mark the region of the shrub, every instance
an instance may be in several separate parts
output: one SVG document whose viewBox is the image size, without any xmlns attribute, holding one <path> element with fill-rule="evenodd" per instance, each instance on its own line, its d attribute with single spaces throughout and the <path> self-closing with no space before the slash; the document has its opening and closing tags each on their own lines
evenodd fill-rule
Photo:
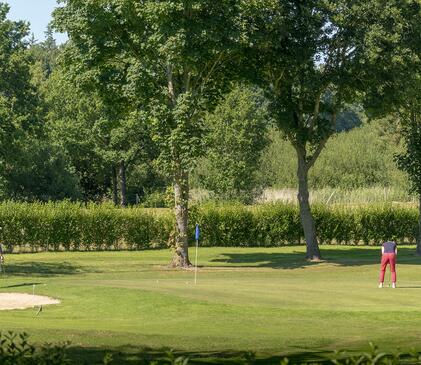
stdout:
<svg viewBox="0 0 421 365">
<path fill-rule="evenodd" d="M 116 208 L 110 205 L 90 205 L 86 207 L 71 202 L 53 203 L 21 203 L 5 202 L 0 205 L 0 240 L 11 250 L 18 248 L 30 249 L 34 251 L 41 250 L 105 250 L 126 248 L 131 249 L 144 249 L 153 246 L 161 246 L 165 245 L 173 226 L 173 218 L 169 212 L 162 214 L 153 210 L 136 208 L 124 209 Z"/>
<path fill-rule="evenodd" d="M 66 354 L 66 350 L 67 344 L 59 345 L 45 345 L 39 348 L 36 348 L 28 342 L 28 335 L 25 333 L 17 334 L 12 332 L 2 333 L 0 331 L 0 364 L 7 365 L 60 365 L 71 364 Z"/>
<path fill-rule="evenodd" d="M 165 247 L 175 227 L 174 216 L 170 209 L 150 209 L 137 207 L 124 209 L 105 204 L 84 206 L 69 202 L 55 203 L 20 203 L 6 202 L 0 204 L 0 240 L 9 250 L 18 249 L 37 251 L 42 250 L 109 250 L 128 249 L 135 250 Z M 192 206 L 190 217 L 190 237 L 194 238 L 194 226 L 197 221 L 201 226 L 201 246 L 242 246 L 246 247 L 273 246 L 304 243 L 303 233 L 300 222 L 298 207 L 292 204 L 265 204 L 253 206 L 246 206 L 239 204 L 207 204 Z M 400 205 L 375 204 L 358 206 L 334 205 L 314 205 L 313 210 L 320 244 L 378 244 L 385 240 L 394 239 L 401 243 L 414 243 L 417 232 L 418 211 L 415 207 Z"/>
<path fill-rule="evenodd" d="M 61 345 L 52 345 L 48 344 L 37 348 L 29 342 L 27 333 L 17 334 L 10 332 L 5 333 L 0 333 L 0 364 L 5 365 L 71 365 L 80 363 L 72 360 L 66 354 L 69 343 Z M 377 347 L 370 343 L 370 351 L 359 354 L 351 354 L 344 351 L 337 351 L 333 353 L 326 353 L 325 357 L 321 358 L 317 361 L 311 360 L 307 360 L 299 361 L 285 357 L 280 361 L 273 358 L 265 363 L 286 365 L 290 364 L 313 365 L 321 364 L 352 365 L 381 365 L 404 364 L 419 364 L 421 360 L 421 353 L 414 351 L 410 353 L 394 352 L 380 352 Z M 163 354 L 158 351 L 151 355 L 150 353 L 145 356 L 140 351 L 138 354 L 142 359 L 141 364 L 161 364 L 184 365 L 191 363 L 189 356 L 181 356 L 171 351 Z M 244 352 L 242 357 L 237 357 L 235 363 L 240 364 L 251 364 L 256 362 L 256 354 L 253 352 Z M 102 364 L 109 365 L 114 363 L 112 353 L 107 353 L 102 360 Z M 231 358 L 222 357 L 213 359 L 212 363 L 217 364 L 223 364 L 229 362 L 233 362 Z M 122 361 L 117 363 L 133 363 L 133 360 Z"/>
</svg>

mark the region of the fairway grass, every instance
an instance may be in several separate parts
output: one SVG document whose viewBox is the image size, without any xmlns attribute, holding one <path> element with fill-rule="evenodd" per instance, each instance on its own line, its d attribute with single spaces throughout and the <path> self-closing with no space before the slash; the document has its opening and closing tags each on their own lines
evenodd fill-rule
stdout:
<svg viewBox="0 0 421 365">
<path fill-rule="evenodd" d="M 398 289 L 378 289 L 379 247 L 322 246 L 325 262 L 309 263 L 304 258 L 305 249 L 302 245 L 277 248 L 201 248 L 199 254 L 198 284 L 194 286 L 194 271 L 168 269 L 171 253 L 166 250 L 135 252 L 85 252 L 8 255 L 6 265 L 7 274 L 0 277 L 0 292 L 31 293 L 35 284 L 35 293 L 59 299 L 60 305 L 46 307 L 38 317 L 35 309 L 0 312 L 0 330 L 27 331 L 36 343 L 70 341 L 73 346 L 82 349 L 116 349 L 128 352 L 143 348 L 161 349 L 165 347 L 193 353 L 254 351 L 263 356 L 314 351 L 328 351 L 345 348 L 358 351 L 366 349 L 370 340 L 386 350 L 421 348 L 421 258 L 414 257 L 415 247 L 399 247 L 398 264 Z"/>
</svg>

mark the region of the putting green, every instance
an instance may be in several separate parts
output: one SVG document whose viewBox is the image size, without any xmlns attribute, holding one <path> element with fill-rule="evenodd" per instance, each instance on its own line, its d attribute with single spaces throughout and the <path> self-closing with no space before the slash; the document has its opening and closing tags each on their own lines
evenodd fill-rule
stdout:
<svg viewBox="0 0 421 365">
<path fill-rule="evenodd" d="M 0 292 L 15 292 L 32 293 L 35 284 L 35 293 L 59 299 L 61 304 L 45 308 L 37 317 L 34 309 L 0 313 L 0 328 L 4 330 L 27 331 L 36 342 L 54 342 L 68 340 L 75 346 L 100 348 L 165 347 L 188 351 L 235 351 L 248 350 L 266 354 L 338 349 L 342 348 L 363 349 L 372 341 L 387 349 L 419 347 L 421 332 L 421 259 L 414 256 L 414 247 L 400 247 L 398 259 L 398 289 L 378 289 L 379 247 L 363 247 L 322 246 L 325 263 L 309 263 L 304 260 L 304 246 L 276 248 L 202 248 L 199 253 L 198 283 L 194 286 L 194 271 L 172 270 L 164 266 L 171 260 L 168 250 L 136 252 L 51 253 L 7 255 L 6 276 L 0 277 Z"/>
</svg>

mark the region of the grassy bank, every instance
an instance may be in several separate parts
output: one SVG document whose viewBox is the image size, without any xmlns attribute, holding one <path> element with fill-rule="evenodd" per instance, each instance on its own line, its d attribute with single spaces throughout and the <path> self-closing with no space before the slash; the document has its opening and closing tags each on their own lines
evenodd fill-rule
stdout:
<svg viewBox="0 0 421 365">
<path fill-rule="evenodd" d="M 35 310 L 0 312 L 0 328 L 17 331 L 28 331 L 36 342 L 72 341 L 74 354 L 115 350 L 128 354 L 145 347 L 156 349 L 171 348 L 191 353 L 255 351 L 262 357 L 299 352 L 326 351 L 342 348 L 363 350 L 371 340 L 387 349 L 416 347 L 421 333 L 421 321 L 419 304 L 421 300 L 421 282 L 419 278 L 419 259 L 413 255 L 413 247 L 400 248 L 398 271 L 399 289 L 377 289 L 379 248 L 362 247 L 326 246 L 323 251 L 326 262 L 311 265 L 304 260 L 304 248 L 300 246 L 278 248 L 203 248 L 199 253 L 198 285 L 193 285 L 193 271 L 174 271 L 166 267 L 170 257 L 168 251 L 77 253 L 52 253 L 9 255 L 7 259 L 7 275 L 0 279 L 0 292 L 31 292 L 35 283 L 35 293 L 48 295 L 62 300 L 61 305 L 46 307 L 38 317 Z"/>
</svg>

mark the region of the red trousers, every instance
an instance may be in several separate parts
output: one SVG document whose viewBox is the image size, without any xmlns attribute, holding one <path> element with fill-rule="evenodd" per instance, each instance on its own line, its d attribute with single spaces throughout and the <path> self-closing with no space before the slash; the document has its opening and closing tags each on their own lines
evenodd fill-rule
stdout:
<svg viewBox="0 0 421 365">
<path fill-rule="evenodd" d="M 383 283 L 384 282 L 384 278 L 387 265 L 389 264 L 392 277 L 392 282 L 396 284 L 396 271 L 395 267 L 396 263 L 396 257 L 395 253 L 384 253 L 382 256 L 381 262 L 381 266 L 379 282 Z"/>
</svg>

